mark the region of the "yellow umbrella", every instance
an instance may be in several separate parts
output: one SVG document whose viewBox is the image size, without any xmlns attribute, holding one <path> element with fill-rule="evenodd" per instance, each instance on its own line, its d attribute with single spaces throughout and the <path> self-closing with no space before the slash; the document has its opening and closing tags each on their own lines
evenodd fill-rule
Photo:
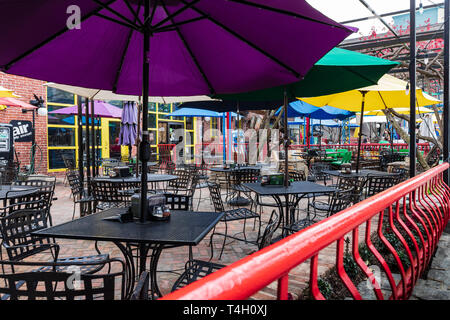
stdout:
<svg viewBox="0 0 450 320">
<path fill-rule="evenodd" d="M 424 107 L 416 107 L 416 114 L 432 113 L 434 112 L 432 109 Z M 384 116 L 384 114 L 382 110 L 377 110 L 375 111 L 369 111 L 364 113 L 365 116 Z M 408 108 L 393 108 L 394 111 L 400 114 L 410 114 L 410 109 Z"/>
<path fill-rule="evenodd" d="M 327 105 L 338 108 L 355 112 L 360 111 L 362 115 L 366 111 L 374 111 L 386 108 L 410 108 L 410 95 L 408 83 L 392 76 L 386 74 L 379 80 L 377 85 L 370 86 L 358 89 L 335 94 L 309 98 L 302 98 L 300 99 L 315 106 L 322 107 Z M 440 103 L 441 101 L 432 97 L 424 92 L 420 89 L 416 89 L 416 107 L 422 107 Z M 359 136 L 356 170 L 359 171 L 361 139 L 361 130 Z M 361 117 L 360 124 L 361 129 L 364 117 Z"/>
<path fill-rule="evenodd" d="M 7 89 L 1 86 L 0 87 L 0 97 L 16 97 L 18 96 L 14 94 L 12 90 Z"/>
<path fill-rule="evenodd" d="M 370 86 L 355 90 L 348 91 L 340 93 L 309 98 L 299 98 L 312 105 L 320 107 L 328 105 L 334 107 L 355 112 L 360 112 L 362 104 L 363 98 L 362 92 L 366 92 L 364 99 L 364 111 L 372 111 L 384 109 L 385 107 L 392 108 L 409 108 L 410 104 L 410 94 L 407 89 L 409 83 L 389 75 L 385 75 L 379 80 L 377 85 Z M 416 95 L 417 106 L 422 107 L 441 103 L 441 101 L 432 97 L 421 90 L 417 88 Z"/>
</svg>

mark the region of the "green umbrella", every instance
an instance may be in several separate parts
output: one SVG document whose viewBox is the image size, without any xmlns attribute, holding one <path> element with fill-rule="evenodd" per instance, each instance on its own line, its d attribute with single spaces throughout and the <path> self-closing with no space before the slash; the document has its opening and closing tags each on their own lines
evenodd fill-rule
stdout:
<svg viewBox="0 0 450 320">
<path fill-rule="evenodd" d="M 285 138 L 283 143 L 285 151 L 285 185 L 289 179 L 288 168 L 288 151 L 289 137 L 287 137 L 287 106 L 289 101 L 293 101 L 298 97 L 313 97 L 343 92 L 377 84 L 378 80 L 391 69 L 399 64 L 399 62 L 395 62 L 364 54 L 339 48 L 334 48 L 314 65 L 302 80 L 294 83 L 267 89 L 235 94 L 217 95 L 213 97 L 226 101 L 234 101 L 238 105 L 243 102 L 265 101 L 266 103 L 271 101 L 275 104 L 282 101 L 284 113 Z"/>
<path fill-rule="evenodd" d="M 284 86 L 280 86 L 267 89 L 237 94 L 218 95 L 213 97 L 225 100 L 248 101 L 281 101 L 283 98 L 285 88 L 288 96 L 288 100 L 291 101 L 298 97 L 312 97 L 342 92 L 376 84 L 381 77 L 391 69 L 399 64 L 399 63 L 339 48 L 334 48 L 313 66 L 303 80 Z"/>
</svg>

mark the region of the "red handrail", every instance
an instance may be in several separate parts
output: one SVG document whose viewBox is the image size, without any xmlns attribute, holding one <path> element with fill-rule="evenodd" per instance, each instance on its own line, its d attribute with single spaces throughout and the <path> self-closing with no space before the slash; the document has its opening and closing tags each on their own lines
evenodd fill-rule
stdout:
<svg viewBox="0 0 450 320">
<path fill-rule="evenodd" d="M 278 281 L 278 299 L 286 299 L 288 295 L 288 287 L 289 271 L 310 259 L 310 291 L 314 299 L 325 299 L 318 284 L 319 253 L 325 248 L 336 245 L 336 269 L 340 279 L 355 299 L 362 299 L 361 294 L 346 272 L 343 261 L 346 236 L 351 235 L 352 243 L 350 252 L 359 267 L 369 279 L 375 279 L 375 275 L 360 255 L 359 244 L 363 242 L 378 262 L 390 285 L 391 293 L 389 297 L 384 297 L 377 281 L 373 280 L 371 285 L 377 299 L 408 299 L 416 282 L 424 271 L 436 249 L 440 236 L 449 219 L 450 201 L 450 188 L 443 182 L 443 172 L 449 168 L 449 163 L 444 163 L 365 200 L 259 251 L 166 296 L 161 299 L 193 299 L 200 300 L 223 299 L 246 299 L 275 281 Z M 394 280 L 392 267 L 386 261 L 385 256 L 374 246 L 373 234 L 383 243 L 394 260 L 401 278 L 398 282 Z M 405 249 L 409 267 L 400 259 L 398 250 L 387 240 L 387 233 L 382 220 L 386 220 L 388 227 Z M 365 230 L 364 237 L 359 235 L 360 230 Z"/>
</svg>

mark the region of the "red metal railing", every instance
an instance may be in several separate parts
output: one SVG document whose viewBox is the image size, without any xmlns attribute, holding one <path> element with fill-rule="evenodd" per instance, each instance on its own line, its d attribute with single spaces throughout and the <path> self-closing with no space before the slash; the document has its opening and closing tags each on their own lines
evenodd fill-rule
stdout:
<svg viewBox="0 0 450 320">
<path fill-rule="evenodd" d="M 408 299 L 416 283 L 428 265 L 435 251 L 442 232 L 449 220 L 450 202 L 450 190 L 443 180 L 443 172 L 449 168 L 449 164 L 445 163 L 363 201 L 228 266 L 162 298 L 167 299 L 246 299 L 275 281 L 278 282 L 277 299 L 287 299 L 289 290 L 289 273 L 298 266 L 309 261 L 309 290 L 313 299 L 324 299 L 326 294 L 320 284 L 319 278 L 323 275 L 323 269 L 319 275 L 319 266 L 322 262 L 319 254 L 325 250 L 335 250 L 336 254 L 334 264 L 338 278 L 348 290 L 350 296 L 356 299 L 361 299 L 362 295 L 350 273 L 348 265 L 349 258 L 353 261 L 357 269 L 368 279 L 366 283 L 370 288 L 377 299 Z M 381 290 L 380 279 L 374 271 L 373 262 L 379 269 L 379 275 L 384 275 L 387 280 L 387 291 Z M 400 278 L 395 280 L 394 273 L 398 273 Z"/>
</svg>

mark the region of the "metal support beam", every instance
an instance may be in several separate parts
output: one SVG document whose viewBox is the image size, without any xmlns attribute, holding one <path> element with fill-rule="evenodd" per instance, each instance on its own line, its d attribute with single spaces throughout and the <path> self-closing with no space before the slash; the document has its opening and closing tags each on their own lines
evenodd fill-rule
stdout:
<svg viewBox="0 0 450 320">
<path fill-rule="evenodd" d="M 449 154 L 450 124 L 449 112 L 450 104 L 450 74 L 449 70 L 450 56 L 450 20 L 449 22 L 450 14 L 450 0 L 445 0 L 444 32 L 444 100 L 443 117 L 442 122 L 444 125 L 444 127 L 440 129 L 444 139 L 443 144 L 443 160 L 448 162 Z M 444 181 L 449 185 L 450 185 L 448 169 L 444 173 Z"/>
<path fill-rule="evenodd" d="M 410 80 L 410 122 L 409 126 L 410 144 L 409 148 L 410 164 L 410 170 L 409 168 L 411 178 L 416 175 L 416 109 L 415 111 L 416 101 L 416 0 L 410 0 L 410 68 L 409 72 Z"/>
</svg>

